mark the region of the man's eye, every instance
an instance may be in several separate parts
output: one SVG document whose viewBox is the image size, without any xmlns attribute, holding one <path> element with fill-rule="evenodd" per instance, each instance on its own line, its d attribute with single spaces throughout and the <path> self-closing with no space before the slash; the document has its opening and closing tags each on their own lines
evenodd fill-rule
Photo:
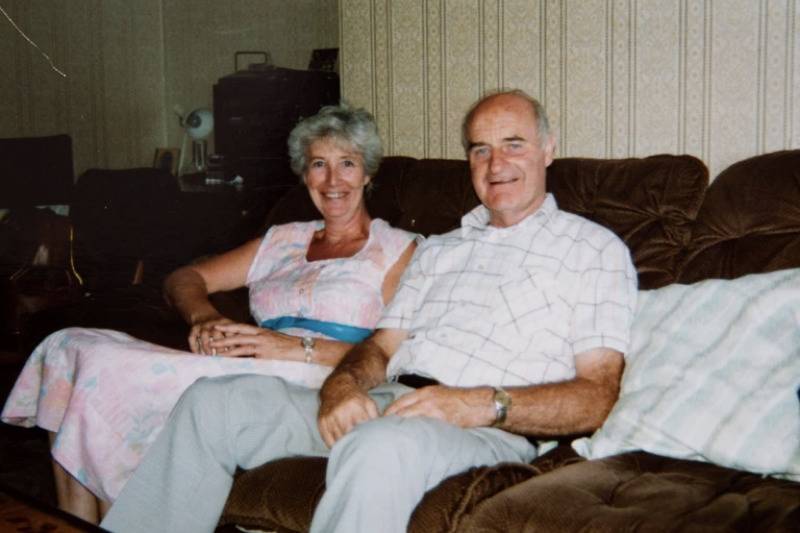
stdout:
<svg viewBox="0 0 800 533">
<path fill-rule="evenodd" d="M 476 147 L 472 149 L 471 153 L 473 157 L 478 158 L 482 158 L 486 156 L 489 152 L 488 147 L 482 146 L 480 147 Z"/>
</svg>

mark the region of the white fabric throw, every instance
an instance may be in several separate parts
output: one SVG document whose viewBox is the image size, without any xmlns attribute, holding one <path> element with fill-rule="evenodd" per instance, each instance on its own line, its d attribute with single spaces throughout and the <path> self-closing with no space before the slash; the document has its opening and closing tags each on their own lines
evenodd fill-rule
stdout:
<svg viewBox="0 0 800 533">
<path fill-rule="evenodd" d="M 691 285 L 673 285 L 656 290 L 640 292 L 633 326 L 631 351 L 627 357 L 620 398 L 604 424 L 593 436 L 572 442 L 576 451 L 586 458 L 598 458 L 638 449 L 666 456 L 711 462 L 724 466 L 800 481 L 800 269 L 792 269 L 728 280 L 710 280 Z"/>
</svg>

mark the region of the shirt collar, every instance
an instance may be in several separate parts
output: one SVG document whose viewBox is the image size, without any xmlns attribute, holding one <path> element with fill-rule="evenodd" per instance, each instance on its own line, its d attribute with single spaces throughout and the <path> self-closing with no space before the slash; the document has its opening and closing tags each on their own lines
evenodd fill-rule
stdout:
<svg viewBox="0 0 800 533">
<path fill-rule="evenodd" d="M 474 230 L 485 231 L 499 231 L 512 230 L 515 228 L 523 228 L 535 224 L 544 224 L 558 209 L 557 203 L 552 193 L 547 193 L 544 201 L 538 209 L 513 226 L 502 228 L 491 226 L 489 224 L 491 214 L 487 208 L 481 204 L 463 216 L 461 220 L 462 235 L 466 235 L 470 231 Z"/>
</svg>

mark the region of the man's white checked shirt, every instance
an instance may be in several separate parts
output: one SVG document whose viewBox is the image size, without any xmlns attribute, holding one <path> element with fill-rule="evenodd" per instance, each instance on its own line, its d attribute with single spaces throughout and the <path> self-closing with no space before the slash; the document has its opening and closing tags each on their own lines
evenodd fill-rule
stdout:
<svg viewBox="0 0 800 533">
<path fill-rule="evenodd" d="M 389 362 L 387 376 L 411 373 L 428 376 L 450 386 L 523 385 L 572 379 L 575 375 L 574 354 L 603 346 L 626 353 L 636 302 L 637 277 L 627 247 L 616 235 L 596 223 L 558 209 L 554 198 L 549 193 L 540 209 L 516 225 L 505 229 L 488 226 L 489 211 L 482 205 L 462 217 L 462 227 L 443 235 L 430 237 L 420 246 L 402 279 L 397 292 L 376 328 L 404 329 L 410 333 Z"/>
</svg>

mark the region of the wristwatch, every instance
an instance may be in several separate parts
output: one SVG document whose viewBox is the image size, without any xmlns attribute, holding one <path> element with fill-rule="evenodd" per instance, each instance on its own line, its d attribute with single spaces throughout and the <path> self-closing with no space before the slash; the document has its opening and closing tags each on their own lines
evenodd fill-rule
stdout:
<svg viewBox="0 0 800 533">
<path fill-rule="evenodd" d="M 496 414 L 494 424 L 493 422 L 492 427 L 500 427 L 506 420 L 508 412 L 512 404 L 512 400 L 509 394 L 501 387 L 494 387 L 494 393 L 493 400 Z"/>
<path fill-rule="evenodd" d="M 301 338 L 301 344 L 304 350 L 305 358 L 305 363 L 310 363 L 313 361 L 313 357 L 315 346 L 315 339 L 309 336 L 305 336 Z"/>
</svg>

